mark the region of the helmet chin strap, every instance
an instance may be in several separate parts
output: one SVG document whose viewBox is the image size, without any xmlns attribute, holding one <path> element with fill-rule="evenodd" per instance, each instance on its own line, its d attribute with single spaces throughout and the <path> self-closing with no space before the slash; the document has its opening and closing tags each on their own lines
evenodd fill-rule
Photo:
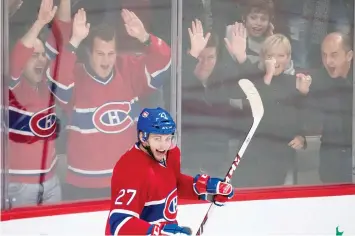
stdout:
<svg viewBox="0 0 355 236">
<path fill-rule="evenodd" d="M 142 146 L 154 160 L 162 164 L 166 165 L 165 157 L 162 161 L 158 161 L 154 155 L 149 145 L 145 146 L 142 142 L 141 144 Z"/>
</svg>

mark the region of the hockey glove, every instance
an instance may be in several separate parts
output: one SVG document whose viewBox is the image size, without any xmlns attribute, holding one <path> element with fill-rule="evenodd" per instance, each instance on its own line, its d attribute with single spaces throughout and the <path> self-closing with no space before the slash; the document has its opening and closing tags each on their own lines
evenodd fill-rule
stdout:
<svg viewBox="0 0 355 236">
<path fill-rule="evenodd" d="M 219 206 L 223 206 L 224 204 L 227 200 L 232 198 L 234 194 L 234 190 L 231 184 L 223 182 L 223 180 L 218 178 L 211 178 L 210 176 L 206 175 L 201 175 L 199 174 L 195 176 L 193 186 L 194 190 L 200 197 L 200 199 L 204 200 L 208 200 L 207 198 L 208 194 L 210 194 L 214 195 L 213 200 L 212 200 L 215 205 Z"/>
<path fill-rule="evenodd" d="M 190 228 L 188 227 L 183 227 L 179 226 L 176 224 L 158 224 L 154 225 L 151 225 L 149 229 L 148 230 L 147 235 L 158 235 L 156 236 L 165 235 L 173 235 L 177 234 L 188 235 L 192 235 L 192 232 Z"/>
</svg>

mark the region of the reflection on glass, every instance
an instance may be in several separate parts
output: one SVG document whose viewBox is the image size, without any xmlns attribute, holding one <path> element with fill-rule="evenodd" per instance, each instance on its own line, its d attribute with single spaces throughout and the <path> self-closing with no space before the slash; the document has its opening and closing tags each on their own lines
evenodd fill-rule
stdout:
<svg viewBox="0 0 355 236">
<path fill-rule="evenodd" d="M 196 0 L 183 3 L 182 42 L 177 43 L 182 45 L 181 86 L 175 89 L 181 90 L 182 97 L 174 97 L 182 103 L 181 123 L 176 124 L 182 128 L 182 171 L 192 175 L 200 173 L 224 177 L 251 125 L 252 119 L 248 101 L 238 85 L 239 79 L 246 78 L 253 82 L 259 91 L 265 106 L 265 115 L 240 163 L 232 181 L 234 187 L 258 187 L 326 184 L 352 181 L 352 136 L 353 58 L 353 1 L 259 0 L 233 1 Z M 108 0 L 96 1 L 44 0 L 28 1 L 8 0 L 7 4 L 9 15 L 9 60 L 11 76 L 6 80 L 9 103 L 8 156 L 4 157 L 8 170 L 6 199 L 9 207 L 57 203 L 65 201 L 106 198 L 110 195 L 110 180 L 113 167 L 119 157 L 132 146 L 136 138 L 135 122 L 141 108 L 161 106 L 167 109 L 171 99 L 178 91 L 171 91 L 171 56 L 171 41 L 171 23 L 178 19 L 171 19 L 171 2 L 163 0 Z"/>
</svg>

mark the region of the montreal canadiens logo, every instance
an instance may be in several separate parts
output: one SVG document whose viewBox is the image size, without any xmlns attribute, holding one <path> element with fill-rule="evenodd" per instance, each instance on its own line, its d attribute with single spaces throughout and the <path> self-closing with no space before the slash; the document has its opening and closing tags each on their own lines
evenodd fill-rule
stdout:
<svg viewBox="0 0 355 236">
<path fill-rule="evenodd" d="M 32 116 L 29 122 L 29 126 L 33 134 L 34 134 L 38 137 L 50 137 L 56 130 L 56 122 L 57 118 L 55 113 L 53 110 L 54 106 L 47 108 L 36 113 Z"/>
<path fill-rule="evenodd" d="M 164 214 L 164 218 L 169 221 L 173 221 L 176 220 L 177 212 L 177 203 L 178 199 L 177 194 L 177 189 L 174 189 L 168 196 L 166 199 L 163 214 Z"/>
<path fill-rule="evenodd" d="M 131 110 L 131 104 L 128 102 L 113 102 L 111 103 L 107 103 L 99 107 L 94 113 L 92 119 L 94 126 L 100 131 L 104 133 L 118 133 L 122 132 L 128 128 L 133 123 L 133 119 L 128 115 Z"/>
</svg>

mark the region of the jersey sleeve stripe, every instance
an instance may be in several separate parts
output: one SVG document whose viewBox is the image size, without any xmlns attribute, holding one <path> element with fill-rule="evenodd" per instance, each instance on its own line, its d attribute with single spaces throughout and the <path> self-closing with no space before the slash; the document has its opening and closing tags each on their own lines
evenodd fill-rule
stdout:
<svg viewBox="0 0 355 236">
<path fill-rule="evenodd" d="M 154 78 L 163 72 L 167 71 L 170 67 L 171 65 L 171 58 L 165 67 L 160 70 L 154 71 L 156 72 L 151 73 L 151 76 Z"/>
<path fill-rule="evenodd" d="M 34 137 L 35 136 L 32 132 L 32 131 L 21 130 L 17 130 L 15 129 L 9 128 L 9 132 L 10 134 L 19 135 L 19 139 L 20 138 L 24 136 Z"/>
<path fill-rule="evenodd" d="M 154 89 L 161 87 L 163 84 L 163 83 L 168 76 L 170 76 L 169 73 L 170 70 L 167 70 L 170 68 L 171 64 L 171 60 L 169 60 L 169 61 L 165 67 L 152 73 L 149 73 L 148 69 L 145 65 L 145 74 L 147 81 L 148 86 Z"/>
<path fill-rule="evenodd" d="M 134 217 L 139 218 L 139 214 L 133 211 L 121 209 L 115 209 L 110 212 L 110 216 L 116 213 L 118 213 L 130 215 Z"/>
<path fill-rule="evenodd" d="M 58 85 L 48 80 L 48 87 L 54 96 L 61 102 L 65 104 L 66 104 L 70 101 L 72 94 L 72 89 L 65 90 L 58 87 Z"/>
<path fill-rule="evenodd" d="M 69 170 L 77 174 L 86 175 L 100 175 L 104 176 L 108 175 L 112 175 L 113 169 L 101 170 L 96 171 L 84 170 L 76 168 L 73 167 L 69 165 L 68 167 L 68 171 Z"/>
<path fill-rule="evenodd" d="M 123 225 L 129 221 L 132 217 L 127 217 L 123 219 L 115 228 L 113 236 L 114 235 L 119 235 L 119 232 Z"/>
<path fill-rule="evenodd" d="M 59 53 L 56 49 L 51 46 L 53 45 L 51 45 L 47 42 L 45 42 L 45 48 L 46 56 L 49 57 L 47 58 L 51 60 L 55 58 Z"/>
<path fill-rule="evenodd" d="M 27 111 L 23 111 L 19 109 L 12 107 L 10 107 L 9 112 L 9 128 L 15 130 L 22 131 L 31 132 L 31 130 L 29 126 L 29 123 L 31 118 L 31 114 L 27 114 L 29 113 Z"/>
<path fill-rule="evenodd" d="M 47 79 L 51 82 L 57 85 L 58 88 L 65 90 L 72 90 L 74 86 L 74 83 L 72 83 L 67 86 L 53 79 L 51 75 L 51 68 L 48 68 L 46 72 Z"/>
<path fill-rule="evenodd" d="M 53 92 L 51 88 L 50 89 L 50 85 L 49 88 L 54 96 L 57 100 L 64 104 L 68 104 L 68 101 L 65 101 L 61 99 L 61 98 L 57 96 L 58 95 L 54 93 L 56 92 Z"/>
<path fill-rule="evenodd" d="M 26 115 L 31 116 L 35 113 L 27 111 L 26 110 L 22 110 L 13 106 L 9 106 L 9 110 L 19 113 L 22 115 Z"/>
<path fill-rule="evenodd" d="M 115 209 L 110 212 L 109 221 L 111 234 L 115 235 L 119 235 L 118 234 L 120 230 L 123 226 L 126 223 L 133 217 L 139 218 L 139 214 L 135 212 L 128 210 L 119 209 Z"/>
<path fill-rule="evenodd" d="M 160 200 L 153 201 L 147 202 L 146 202 L 144 206 L 148 206 L 161 204 L 165 203 L 166 199 L 162 199 Z"/>
<path fill-rule="evenodd" d="M 25 170 L 9 169 L 8 172 L 9 174 L 14 175 L 33 175 L 46 174 L 52 171 L 56 164 L 58 160 L 58 156 L 55 156 L 54 160 L 52 162 L 50 167 L 46 169 L 38 170 Z"/>
</svg>

